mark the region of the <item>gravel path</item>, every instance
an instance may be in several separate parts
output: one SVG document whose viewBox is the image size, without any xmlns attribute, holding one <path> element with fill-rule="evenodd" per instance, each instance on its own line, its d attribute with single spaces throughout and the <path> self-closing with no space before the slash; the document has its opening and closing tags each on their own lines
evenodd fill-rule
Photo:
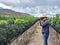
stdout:
<svg viewBox="0 0 60 45">
<path fill-rule="evenodd" d="M 43 42 L 41 30 L 41 27 L 39 23 L 38 22 L 38 27 L 37 25 L 36 30 L 38 31 L 35 35 L 34 33 L 33 39 L 26 45 L 44 45 Z M 50 28 L 50 32 L 48 40 L 48 45 L 58 45 L 58 41 L 55 30 L 51 27 Z"/>
</svg>

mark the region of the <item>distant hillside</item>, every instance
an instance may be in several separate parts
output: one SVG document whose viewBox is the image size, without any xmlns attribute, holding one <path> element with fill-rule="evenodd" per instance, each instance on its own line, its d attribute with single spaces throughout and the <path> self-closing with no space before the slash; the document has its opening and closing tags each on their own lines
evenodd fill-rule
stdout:
<svg viewBox="0 0 60 45">
<path fill-rule="evenodd" d="M 14 10 L 4 9 L 0 9 L 0 15 L 3 14 L 8 15 L 12 15 L 23 16 L 29 15 L 29 14 L 18 12 L 12 11 Z"/>
<path fill-rule="evenodd" d="M 0 7 L 0 11 L 4 8 Z"/>
</svg>

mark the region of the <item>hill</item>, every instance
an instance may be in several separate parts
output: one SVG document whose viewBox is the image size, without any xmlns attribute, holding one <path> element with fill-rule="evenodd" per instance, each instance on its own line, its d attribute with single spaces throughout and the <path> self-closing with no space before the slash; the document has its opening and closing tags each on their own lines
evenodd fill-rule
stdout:
<svg viewBox="0 0 60 45">
<path fill-rule="evenodd" d="M 19 12 L 18 12 L 8 9 L 4 9 L 0 8 L 0 16 L 1 14 L 6 15 L 14 15 L 19 16 L 23 16 L 30 15 L 25 13 Z"/>
</svg>

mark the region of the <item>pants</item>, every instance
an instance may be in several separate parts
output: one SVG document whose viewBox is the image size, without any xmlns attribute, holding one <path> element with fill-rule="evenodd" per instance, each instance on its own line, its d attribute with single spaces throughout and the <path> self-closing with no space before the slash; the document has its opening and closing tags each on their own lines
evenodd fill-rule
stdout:
<svg viewBox="0 0 60 45">
<path fill-rule="evenodd" d="M 48 42 L 49 33 L 42 33 L 44 42 L 44 45 L 48 45 L 48 43 L 47 40 Z"/>
</svg>

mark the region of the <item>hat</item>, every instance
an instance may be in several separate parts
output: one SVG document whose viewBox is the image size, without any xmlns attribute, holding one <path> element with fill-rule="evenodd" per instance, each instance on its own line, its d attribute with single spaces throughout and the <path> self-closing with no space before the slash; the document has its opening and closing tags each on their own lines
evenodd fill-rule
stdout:
<svg viewBox="0 0 60 45">
<path fill-rule="evenodd" d="M 42 14 L 41 18 L 42 17 L 47 17 L 46 14 Z"/>
</svg>

